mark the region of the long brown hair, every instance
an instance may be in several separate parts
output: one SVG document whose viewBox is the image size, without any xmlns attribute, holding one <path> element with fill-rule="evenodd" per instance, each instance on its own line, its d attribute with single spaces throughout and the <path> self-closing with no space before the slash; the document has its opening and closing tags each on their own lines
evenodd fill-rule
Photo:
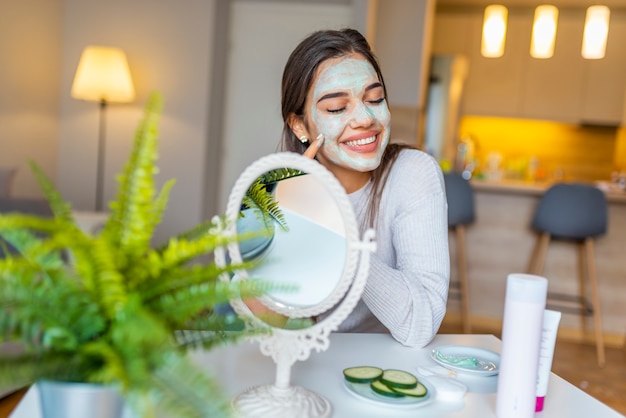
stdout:
<svg viewBox="0 0 626 418">
<path fill-rule="evenodd" d="M 282 115 L 284 122 L 280 150 L 302 153 L 306 150 L 307 146 L 299 141 L 288 123 L 289 116 L 293 114 L 304 118 L 306 100 L 318 67 L 323 61 L 356 53 L 362 55 L 373 67 L 383 88 L 385 100 L 387 101 L 387 92 L 380 66 L 367 41 L 361 33 L 353 29 L 348 28 L 339 30 L 323 30 L 314 32 L 307 37 L 293 50 L 288 59 L 283 72 L 282 81 L 281 101 Z M 410 147 L 406 145 L 394 144 L 388 144 L 379 166 L 371 172 L 372 193 L 369 197 L 366 217 L 364 226 L 374 226 L 384 184 L 388 175 L 390 167 L 397 158 L 401 150 Z"/>
</svg>

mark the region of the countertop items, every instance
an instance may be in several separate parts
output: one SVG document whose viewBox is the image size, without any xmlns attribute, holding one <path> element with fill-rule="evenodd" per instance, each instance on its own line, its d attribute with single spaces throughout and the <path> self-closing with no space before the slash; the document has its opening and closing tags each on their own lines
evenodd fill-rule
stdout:
<svg viewBox="0 0 626 418">
<path fill-rule="evenodd" d="M 326 352 L 312 353 L 308 360 L 295 363 L 292 372 L 292 382 L 320 394 L 331 402 L 333 409 L 332 418 L 360 418 L 401 417 L 430 416 L 455 418 L 472 417 L 490 418 L 495 416 L 496 390 L 498 375 L 484 377 L 458 373 L 455 379 L 464 384 L 467 390 L 462 400 L 447 401 L 438 397 L 427 403 L 417 404 L 415 408 L 403 407 L 390 409 L 388 405 L 365 401 L 347 391 L 342 370 L 353 365 L 361 364 L 412 371 L 420 378 L 420 367 L 429 370 L 435 367 L 445 370 L 436 364 L 430 354 L 433 348 L 446 345 L 456 345 L 481 348 L 495 352 L 500 352 L 500 341 L 492 335 L 439 335 L 425 348 L 404 347 L 387 334 L 348 334 L 336 333 L 330 335 L 330 347 Z M 228 396 L 234 396 L 251 387 L 273 382 L 275 378 L 275 365 L 272 359 L 261 354 L 258 344 L 242 342 L 235 346 L 224 346 L 208 352 L 197 351 L 191 355 L 198 366 L 213 373 Z M 625 418 L 618 413 L 556 375 L 551 373 L 548 394 L 545 401 L 543 416 L 554 418 Z M 33 386 L 13 413 L 10 418 L 40 418 L 37 388 Z M 423 376 L 428 382 L 430 376 Z"/>
</svg>

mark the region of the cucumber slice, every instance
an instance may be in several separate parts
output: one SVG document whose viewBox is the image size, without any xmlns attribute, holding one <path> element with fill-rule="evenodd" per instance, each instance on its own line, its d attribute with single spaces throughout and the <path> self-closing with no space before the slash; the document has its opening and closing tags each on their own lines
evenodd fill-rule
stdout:
<svg viewBox="0 0 626 418">
<path fill-rule="evenodd" d="M 357 383 L 370 383 L 379 379 L 383 373 L 383 371 L 381 368 L 369 366 L 359 366 L 357 367 L 352 367 L 344 369 L 343 372 L 345 379 L 350 382 Z"/>
<path fill-rule="evenodd" d="M 410 389 L 414 388 L 418 385 L 418 381 L 416 377 L 412 374 L 408 372 L 402 370 L 392 369 L 388 369 L 383 371 L 383 373 L 380 379 L 382 383 L 392 388 Z"/>
<path fill-rule="evenodd" d="M 413 397 L 424 397 L 427 393 L 427 389 L 423 384 L 418 382 L 417 386 L 415 388 L 409 389 L 390 387 L 391 390 L 402 394 L 405 395 Z"/>
<path fill-rule="evenodd" d="M 386 397 L 397 398 L 404 397 L 405 395 L 401 393 L 395 391 L 383 383 L 379 379 L 370 383 L 371 389 L 376 393 Z"/>
</svg>

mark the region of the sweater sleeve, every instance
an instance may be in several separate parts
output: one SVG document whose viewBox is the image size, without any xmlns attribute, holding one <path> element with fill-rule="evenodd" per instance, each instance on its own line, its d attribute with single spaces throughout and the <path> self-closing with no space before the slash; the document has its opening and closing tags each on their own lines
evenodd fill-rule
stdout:
<svg viewBox="0 0 626 418">
<path fill-rule="evenodd" d="M 372 254 L 368 280 L 362 298 L 370 310 L 389 331 L 396 340 L 405 345 L 422 347 L 431 341 L 438 330 L 445 314 L 449 282 L 449 262 L 447 204 L 442 173 L 432 157 L 421 155 L 417 164 L 412 158 L 395 161 L 397 166 L 394 176 L 390 176 L 386 185 L 380 210 L 387 213 L 388 221 L 379 237 L 390 241 L 390 249 L 392 262 L 384 261 L 376 254 Z"/>
</svg>

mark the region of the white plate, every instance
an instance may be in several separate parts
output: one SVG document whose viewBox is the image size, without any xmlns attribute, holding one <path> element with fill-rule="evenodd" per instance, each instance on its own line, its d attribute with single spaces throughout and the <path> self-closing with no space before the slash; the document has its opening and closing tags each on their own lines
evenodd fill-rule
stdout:
<svg viewBox="0 0 626 418">
<path fill-rule="evenodd" d="M 500 363 L 500 355 L 494 352 L 486 349 L 476 347 L 456 345 L 448 345 L 436 347 L 431 351 L 431 356 L 435 362 L 448 369 L 455 371 L 484 376 L 498 375 Z M 474 358 L 478 364 L 459 364 L 452 361 L 447 361 L 444 357 L 451 357 L 455 359 Z"/>
<path fill-rule="evenodd" d="M 435 398 L 435 390 L 433 386 L 423 378 L 419 376 L 418 380 L 427 388 L 427 394 L 423 397 L 416 397 L 406 396 L 398 398 L 393 398 L 384 396 L 377 393 L 372 390 L 369 383 L 352 383 L 344 379 L 345 386 L 349 393 L 360 399 L 379 405 L 403 408 L 414 408 L 426 405 L 432 402 Z"/>
</svg>

